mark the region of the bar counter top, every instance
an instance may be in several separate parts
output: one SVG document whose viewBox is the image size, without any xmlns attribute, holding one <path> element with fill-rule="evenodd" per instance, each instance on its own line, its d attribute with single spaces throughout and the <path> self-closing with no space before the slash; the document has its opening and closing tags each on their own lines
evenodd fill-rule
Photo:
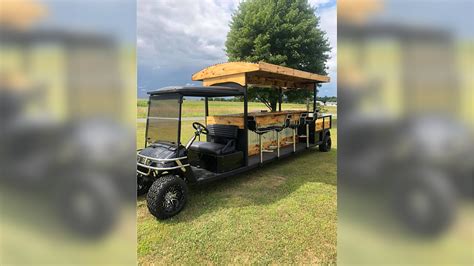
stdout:
<svg viewBox="0 0 474 266">
<path fill-rule="evenodd" d="M 254 118 L 259 126 L 269 125 L 282 124 L 285 120 L 288 114 L 292 114 L 292 119 L 296 121 L 299 119 L 301 113 L 308 112 L 303 110 L 285 110 L 287 111 L 269 112 L 249 112 L 248 115 L 249 118 Z M 209 116 L 207 118 L 207 124 L 220 124 L 235 125 L 242 129 L 243 129 L 243 112 L 238 114 L 232 114 Z"/>
<path fill-rule="evenodd" d="M 248 116 L 258 117 L 265 116 L 275 116 L 291 114 L 299 114 L 307 112 L 308 111 L 302 110 L 284 110 L 286 111 L 267 112 L 250 112 L 249 111 Z M 215 115 L 213 116 L 226 117 L 243 117 L 243 113 L 240 113 L 236 114 L 231 114 L 219 115 Z"/>
</svg>

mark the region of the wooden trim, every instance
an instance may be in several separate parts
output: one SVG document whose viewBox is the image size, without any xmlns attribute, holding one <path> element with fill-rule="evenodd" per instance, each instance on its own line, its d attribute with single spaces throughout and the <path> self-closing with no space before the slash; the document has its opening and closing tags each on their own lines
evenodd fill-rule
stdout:
<svg viewBox="0 0 474 266">
<path fill-rule="evenodd" d="M 316 124 L 315 131 L 317 131 L 317 132 L 322 130 L 323 128 L 323 119 L 321 118 L 319 118 L 316 120 Z M 325 119 L 324 123 L 324 127 L 325 129 L 329 129 L 331 128 L 330 119 Z"/>
<path fill-rule="evenodd" d="M 258 155 L 259 153 L 259 145 L 257 144 L 253 144 L 248 146 L 248 156 Z M 292 144 L 287 144 L 287 142 L 289 142 L 293 141 L 292 136 L 288 137 L 285 137 L 280 139 L 280 149 L 287 146 L 294 145 Z M 277 146 L 277 139 L 269 141 L 264 141 L 262 144 L 264 149 L 269 149 L 270 146 Z M 275 155 L 277 153 L 276 148 L 274 151 Z M 299 140 L 297 137 L 296 139 L 297 143 Z"/>
<path fill-rule="evenodd" d="M 226 125 L 233 125 L 237 126 L 241 129 L 244 129 L 244 119 L 243 115 L 241 116 L 207 116 L 206 121 L 207 125 L 219 124 Z"/>
<path fill-rule="evenodd" d="M 288 76 L 301 78 L 303 79 L 307 79 L 320 82 L 329 82 L 330 78 L 327 76 L 320 75 L 295 69 L 267 63 L 263 62 L 259 62 L 259 70 L 272 73 L 276 73 Z"/>
<path fill-rule="evenodd" d="M 238 84 L 242 86 L 246 86 L 246 78 L 245 73 L 237 73 L 239 74 L 235 74 L 218 77 L 212 78 L 208 78 L 203 80 L 203 86 L 209 86 L 222 83 L 233 82 Z"/>
<path fill-rule="evenodd" d="M 292 111 L 273 112 L 263 113 L 248 113 L 248 116 L 253 116 L 258 126 L 273 125 L 283 124 L 288 114 L 292 114 L 292 118 L 293 122 L 299 122 L 300 114 L 307 111 L 292 110 Z M 238 126 L 240 129 L 244 129 L 244 114 L 233 114 L 231 115 L 227 115 L 207 116 L 206 123 L 209 125 L 215 124 L 232 125 Z M 326 122 L 330 121 L 327 118 Z"/>
<path fill-rule="evenodd" d="M 217 84 L 213 79 L 227 77 L 239 74 L 248 73 L 259 72 L 259 76 L 263 76 L 263 78 L 275 80 L 272 82 L 279 82 L 288 83 L 287 86 L 280 86 L 283 87 L 291 87 L 293 88 L 298 87 L 296 83 L 302 84 L 320 82 L 330 82 L 330 77 L 299 70 L 262 62 L 257 63 L 239 62 L 226 62 L 228 63 L 217 64 L 206 68 L 192 75 L 192 81 L 203 81 L 206 83 L 210 83 Z M 233 80 L 226 80 L 228 81 L 236 82 Z M 264 84 L 268 83 L 268 80 L 266 80 Z M 244 86 L 246 84 L 240 84 Z"/>
<path fill-rule="evenodd" d="M 249 73 L 247 80 L 247 84 L 249 85 L 253 85 L 263 87 L 274 87 L 295 88 L 307 89 L 312 88 L 314 86 L 312 82 L 306 83 L 283 80 L 273 78 L 261 77 L 250 74 Z"/>
<path fill-rule="evenodd" d="M 226 62 L 228 63 L 223 63 L 210 66 L 192 75 L 192 80 L 195 81 L 225 76 L 236 74 L 244 73 L 254 71 L 259 71 L 259 65 L 257 64 L 245 62 Z"/>
</svg>

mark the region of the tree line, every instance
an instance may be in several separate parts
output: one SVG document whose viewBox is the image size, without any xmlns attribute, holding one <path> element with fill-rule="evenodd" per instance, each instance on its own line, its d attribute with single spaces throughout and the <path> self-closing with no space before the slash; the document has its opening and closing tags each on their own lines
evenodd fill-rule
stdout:
<svg viewBox="0 0 474 266">
<path fill-rule="evenodd" d="M 241 102 L 243 101 L 243 97 L 210 97 L 209 96 L 208 101 L 220 101 L 237 102 Z M 337 97 L 335 96 L 324 96 L 322 97 L 316 97 L 317 101 L 320 101 L 324 103 L 329 102 L 337 102 Z M 283 97 L 282 100 L 283 103 L 298 103 L 305 104 L 307 100 L 306 98 L 293 99 L 291 100 L 286 97 Z M 250 100 L 249 98 L 249 102 L 260 102 L 260 100 L 251 98 Z M 313 101 L 313 97 L 309 97 L 308 99 L 311 103 Z M 204 99 L 205 98 L 200 99 L 203 101 Z"/>
</svg>

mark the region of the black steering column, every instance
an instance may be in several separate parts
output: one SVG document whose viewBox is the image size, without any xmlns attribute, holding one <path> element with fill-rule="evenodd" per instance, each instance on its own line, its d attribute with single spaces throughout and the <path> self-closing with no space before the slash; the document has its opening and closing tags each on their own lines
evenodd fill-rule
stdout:
<svg viewBox="0 0 474 266">
<path fill-rule="evenodd" d="M 192 127 L 196 130 L 193 136 L 188 142 L 185 147 L 187 150 L 191 146 L 196 139 L 196 138 L 202 134 L 206 135 L 208 134 L 208 130 L 207 127 L 202 124 L 198 122 L 193 122 Z"/>
</svg>

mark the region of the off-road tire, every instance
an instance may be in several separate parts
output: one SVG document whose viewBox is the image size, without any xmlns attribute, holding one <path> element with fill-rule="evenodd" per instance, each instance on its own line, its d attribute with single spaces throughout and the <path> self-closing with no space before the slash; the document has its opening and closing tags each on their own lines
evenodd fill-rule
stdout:
<svg viewBox="0 0 474 266">
<path fill-rule="evenodd" d="M 151 214 L 157 218 L 163 220 L 171 217 L 179 213 L 184 207 L 187 201 L 188 193 L 188 189 L 186 184 L 184 180 L 177 176 L 171 175 L 167 175 L 157 179 L 151 186 L 147 194 L 146 201 L 147 199 L 147 206 Z M 175 206 L 172 210 L 166 208 L 167 203 L 166 198 L 167 193 L 171 193 L 173 191 L 178 192 L 178 200 Z"/>
<path fill-rule="evenodd" d="M 143 176 L 137 175 L 137 196 L 141 196 L 146 194 L 153 183 L 152 181 L 144 180 Z"/>
<path fill-rule="evenodd" d="M 113 227 L 116 222 L 119 210 L 118 192 L 111 179 L 103 175 L 95 173 L 84 173 L 73 178 L 65 180 L 58 185 L 54 197 L 56 207 L 59 215 L 63 223 L 67 228 L 80 237 L 91 238 L 97 238 L 106 235 Z M 74 204 L 78 198 L 77 194 L 83 198 L 85 194 L 90 203 L 87 208 L 89 213 L 87 217 L 83 216 Z"/>
<path fill-rule="evenodd" d="M 420 169 L 413 171 L 409 171 L 412 173 L 394 183 L 392 198 L 395 211 L 401 221 L 409 229 L 418 235 L 435 236 L 445 231 L 453 221 L 456 213 L 456 198 L 454 190 L 447 177 L 441 172 L 428 169 Z M 415 194 L 413 193 L 419 193 L 426 198 L 425 202 L 429 203 L 421 212 L 416 210 L 416 205 L 410 200 Z M 426 213 L 422 216 L 418 213 Z"/>
<path fill-rule="evenodd" d="M 326 134 L 324 138 L 323 137 L 323 141 L 319 146 L 319 150 L 322 152 L 327 152 L 331 150 L 332 142 L 331 138 L 329 134 Z"/>
</svg>

